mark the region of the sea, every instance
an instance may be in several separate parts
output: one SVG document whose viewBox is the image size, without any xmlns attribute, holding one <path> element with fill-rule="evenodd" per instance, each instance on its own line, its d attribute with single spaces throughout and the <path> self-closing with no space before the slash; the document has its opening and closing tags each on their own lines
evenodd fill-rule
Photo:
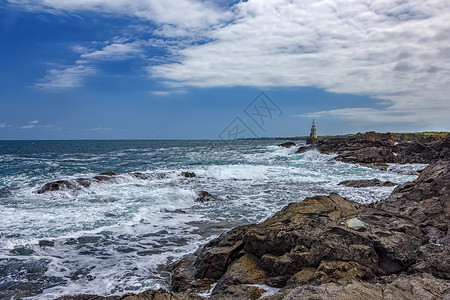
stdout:
<svg viewBox="0 0 450 300">
<path fill-rule="evenodd" d="M 414 171 L 421 169 L 424 165 L 390 165 L 387 172 L 332 160 L 335 155 L 325 155 L 313 150 L 295 155 L 296 148 L 283 148 L 279 146 L 280 140 L 197 141 L 168 140 L 158 141 L 103 141 L 0 141 L 0 299 L 53 299 L 66 295 L 84 294 L 115 295 L 170 287 L 170 275 L 168 266 L 228 230 L 239 225 L 261 222 L 291 202 L 299 202 L 310 196 L 336 193 L 360 203 L 370 203 L 387 197 L 394 187 L 350 188 L 337 184 L 343 180 L 376 178 L 401 184 L 415 179 Z M 113 180 L 94 182 L 89 186 L 37 194 L 46 183 L 58 180 L 73 181 L 78 178 L 89 178 L 108 171 L 118 174 Z M 200 191 L 206 191 L 215 196 L 217 201 L 196 202 Z M 194 172 L 196 177 L 186 178 L 181 172 Z M 144 174 L 141 179 L 131 174 L 137 172 Z M 299 146 L 305 142 L 296 141 Z"/>
</svg>

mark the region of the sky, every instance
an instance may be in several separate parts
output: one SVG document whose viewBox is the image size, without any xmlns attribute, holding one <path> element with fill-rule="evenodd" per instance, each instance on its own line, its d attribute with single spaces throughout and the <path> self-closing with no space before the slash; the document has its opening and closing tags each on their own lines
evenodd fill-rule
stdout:
<svg viewBox="0 0 450 300">
<path fill-rule="evenodd" d="M 243 137 L 308 136 L 314 118 L 319 135 L 355 133 L 372 130 L 386 132 L 450 131 L 450 2 L 446 0 L 226 0 L 0 0 L 0 140 L 31 139 L 228 139 Z"/>
</svg>

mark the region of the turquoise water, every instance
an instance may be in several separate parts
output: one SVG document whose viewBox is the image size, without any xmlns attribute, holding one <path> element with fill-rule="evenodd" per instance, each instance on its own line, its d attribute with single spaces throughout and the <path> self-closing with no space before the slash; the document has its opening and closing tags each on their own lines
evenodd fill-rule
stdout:
<svg viewBox="0 0 450 300">
<path fill-rule="evenodd" d="M 151 288 L 167 287 L 169 275 L 163 267 L 195 250 L 201 245 L 228 229 L 243 224 L 262 221 L 290 202 L 302 201 L 305 197 L 336 192 L 357 202 L 368 203 L 385 198 L 393 188 L 347 188 L 337 185 L 342 180 L 375 178 L 402 183 L 416 178 L 397 171 L 380 171 L 334 161 L 332 155 L 323 155 L 315 151 L 294 155 L 295 150 L 278 147 L 279 141 L 218 141 L 0 141 L 0 296 L 6 297 L 30 295 L 35 299 L 52 299 L 59 296 L 86 293 L 108 295 L 142 291 Z M 113 181 L 94 183 L 88 188 L 37 194 L 38 190 L 47 182 L 64 179 L 89 178 L 106 171 L 112 171 L 118 174 Z M 218 197 L 217 201 L 204 203 L 194 202 L 199 191 L 207 191 Z M 133 171 L 149 175 L 149 179 L 143 180 L 130 175 Z M 194 172 L 198 177 L 188 179 L 180 175 L 182 171 Z M 398 168 L 393 165 L 393 169 L 408 170 L 416 166 Z"/>
</svg>

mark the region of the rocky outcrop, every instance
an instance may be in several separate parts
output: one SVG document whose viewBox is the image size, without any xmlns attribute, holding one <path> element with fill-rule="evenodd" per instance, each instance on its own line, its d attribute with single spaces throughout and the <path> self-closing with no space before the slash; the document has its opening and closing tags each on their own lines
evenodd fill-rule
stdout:
<svg viewBox="0 0 450 300">
<path fill-rule="evenodd" d="M 366 187 L 390 187 L 398 185 L 398 184 L 389 181 L 385 181 L 383 182 L 378 179 L 369 179 L 367 180 L 348 180 L 340 182 L 338 185 L 343 185 L 349 187 L 361 188 Z"/>
<path fill-rule="evenodd" d="M 320 151 L 328 154 L 335 153 L 339 155 L 334 159 L 349 163 L 357 163 L 366 166 L 380 168 L 386 168 L 388 163 L 432 163 L 442 159 L 450 160 L 450 133 L 441 139 L 430 137 L 412 141 L 407 139 L 404 135 L 387 133 L 366 132 L 350 136 L 338 137 L 324 139 L 318 142 L 317 146 Z"/>
<path fill-rule="evenodd" d="M 441 243 L 450 244 L 450 234 L 449 230 L 450 216 L 450 161 L 439 161 L 438 163 L 428 166 L 422 171 L 417 179 L 397 187 L 387 199 L 371 205 L 373 207 L 385 212 L 387 212 L 410 219 L 416 225 L 427 232 L 428 236 L 435 242 Z"/>
<path fill-rule="evenodd" d="M 203 292 L 209 289 L 212 282 L 216 283 L 211 295 L 212 299 L 257 299 L 262 284 L 282 289 L 281 291 L 264 299 L 358 299 L 409 299 L 422 297 L 426 299 L 443 299 L 450 291 L 450 256 L 448 239 L 448 187 L 448 162 L 439 162 L 424 170 L 419 178 L 408 185 L 399 186 L 388 199 L 373 205 L 361 205 L 343 198 L 336 194 L 309 198 L 299 203 L 292 203 L 262 223 L 239 227 L 222 235 L 206 245 L 194 255 L 174 266 L 173 287 L 175 291 Z M 409 197 L 414 209 L 407 209 Z M 428 209 L 420 209 L 425 203 Z"/>
<path fill-rule="evenodd" d="M 293 142 L 285 142 L 278 145 L 278 146 L 282 147 L 287 148 L 295 147 L 297 145 Z"/>
</svg>

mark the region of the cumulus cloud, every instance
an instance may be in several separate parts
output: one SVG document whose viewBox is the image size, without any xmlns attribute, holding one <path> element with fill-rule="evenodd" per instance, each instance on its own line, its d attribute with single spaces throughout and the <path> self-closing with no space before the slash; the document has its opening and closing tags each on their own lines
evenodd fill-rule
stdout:
<svg viewBox="0 0 450 300">
<path fill-rule="evenodd" d="M 8 0 L 9 3 L 19 5 L 33 11 L 48 11 L 52 12 L 63 11 L 81 11 L 86 10 L 132 16 L 162 24 L 172 24 L 178 26 L 193 28 L 213 25 L 223 21 L 229 14 L 222 11 L 216 8 L 213 1 L 206 3 L 202 1 L 192 0 L 173 0 L 169 1 L 153 0 L 136 0 L 132 1 L 124 0 L 72 0 L 68 1 L 54 0 Z"/>
<path fill-rule="evenodd" d="M 445 123 L 449 126 L 447 114 L 450 110 L 450 49 L 447 45 L 450 41 L 450 3 L 445 0 L 422 1 L 418 0 L 393 1 L 381 0 L 370 1 L 364 0 L 285 0 L 263 1 L 250 0 L 235 5 L 235 22 L 214 29 L 210 32 L 211 42 L 180 48 L 175 55 L 180 58 L 178 62 L 156 65 L 148 68 L 150 76 L 170 80 L 172 86 L 190 85 L 200 87 L 225 86 L 246 86 L 265 87 L 288 86 L 313 86 L 337 93 L 361 94 L 388 101 L 389 107 L 382 109 L 372 109 L 356 108 L 315 113 L 316 116 L 334 115 L 346 118 L 373 119 L 378 122 L 389 121 L 405 115 L 408 121 L 433 125 Z"/>
</svg>

